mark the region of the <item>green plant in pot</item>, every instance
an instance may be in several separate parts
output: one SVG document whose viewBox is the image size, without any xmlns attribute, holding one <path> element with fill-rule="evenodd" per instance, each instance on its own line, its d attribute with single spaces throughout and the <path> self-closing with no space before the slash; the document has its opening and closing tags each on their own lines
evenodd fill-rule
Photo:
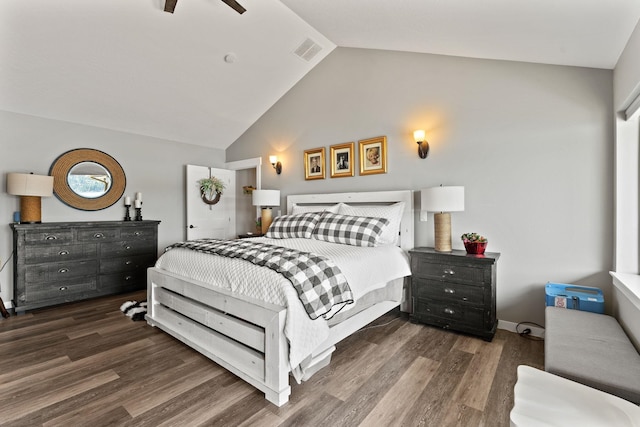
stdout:
<svg viewBox="0 0 640 427">
<path fill-rule="evenodd" d="M 466 250 L 468 254 L 473 254 L 477 255 L 484 254 L 488 241 L 485 237 L 477 233 L 474 232 L 462 234 L 461 239 L 463 241 Z"/>
<path fill-rule="evenodd" d="M 215 204 L 219 201 L 224 189 L 225 189 L 225 185 L 223 181 L 215 177 L 206 178 L 198 180 L 198 183 L 201 195 L 202 200 L 206 203 L 211 205 Z"/>
</svg>

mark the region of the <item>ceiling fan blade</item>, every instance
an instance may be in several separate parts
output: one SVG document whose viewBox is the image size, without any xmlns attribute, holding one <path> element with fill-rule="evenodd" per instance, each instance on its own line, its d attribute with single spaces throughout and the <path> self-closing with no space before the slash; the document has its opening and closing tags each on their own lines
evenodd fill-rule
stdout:
<svg viewBox="0 0 640 427">
<path fill-rule="evenodd" d="M 236 1 L 234 0 L 222 0 L 223 2 L 232 8 L 240 14 L 244 13 L 247 10 L 242 6 Z"/>
<path fill-rule="evenodd" d="M 174 13 L 175 8 L 177 3 L 177 0 L 166 0 L 164 10 L 165 12 Z"/>
</svg>

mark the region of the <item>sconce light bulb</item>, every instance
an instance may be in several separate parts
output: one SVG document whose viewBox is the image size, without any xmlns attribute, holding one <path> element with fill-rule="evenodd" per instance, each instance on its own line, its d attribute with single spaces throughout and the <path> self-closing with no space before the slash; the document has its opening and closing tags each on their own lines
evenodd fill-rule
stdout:
<svg viewBox="0 0 640 427">
<path fill-rule="evenodd" d="M 425 140 L 425 131 L 423 130 L 418 130 L 414 131 L 414 139 L 416 143 L 421 142 Z"/>
<path fill-rule="evenodd" d="M 270 157 L 269 155 L 269 160 L 272 165 L 275 165 L 277 162 L 277 156 L 273 155 L 271 155 Z"/>
</svg>

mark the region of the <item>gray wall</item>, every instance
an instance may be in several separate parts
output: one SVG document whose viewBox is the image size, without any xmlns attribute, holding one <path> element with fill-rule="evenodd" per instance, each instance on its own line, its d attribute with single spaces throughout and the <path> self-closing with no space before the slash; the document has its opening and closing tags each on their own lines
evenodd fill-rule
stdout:
<svg viewBox="0 0 640 427">
<path fill-rule="evenodd" d="M 277 176 L 267 161 L 262 172 L 263 188 L 282 189 L 283 202 L 287 194 L 404 189 L 416 190 L 441 184 L 466 186 L 466 211 L 452 214 L 454 248 L 463 249 L 457 235 L 473 231 L 489 237 L 489 251 L 502 253 L 498 266 L 498 318 L 511 322 L 530 321 L 543 323 L 544 283 L 551 281 L 598 286 L 610 293 L 608 272 L 612 266 L 613 111 L 612 71 L 362 49 L 337 48 L 296 85 L 227 150 L 227 161 L 278 154 L 283 162 L 283 175 Z M 303 150 L 328 146 L 386 134 L 388 141 L 388 174 L 304 181 Z M 425 128 L 431 147 L 428 159 L 418 159 L 412 131 Z M 416 246 L 433 246 L 433 221 L 416 223 Z"/>
<path fill-rule="evenodd" d="M 12 213 L 19 210 L 19 197 L 6 194 L 6 173 L 11 172 L 33 173 L 47 175 L 52 162 L 63 152 L 77 148 L 94 148 L 108 153 L 122 165 L 127 177 L 125 195 L 133 196 L 138 191 L 143 193 L 143 219 L 162 220 L 159 229 L 159 250 L 163 249 L 166 245 L 185 238 L 184 189 L 185 164 L 192 164 L 219 167 L 224 166 L 224 154 L 222 150 L 211 149 L 99 128 L 0 111 L 0 127 L 2 131 L 0 149 L 0 223 L 6 224 L 0 228 L 0 257 L 3 262 L 8 259 L 12 249 L 11 229 L 8 225 L 12 220 Z M 118 220 L 124 218 L 124 208 L 120 202 L 102 211 L 86 212 L 74 209 L 64 204 L 55 197 L 42 199 L 42 222 L 71 221 Z M 12 265 L 10 261 L 0 275 L 1 295 L 6 304 L 12 299 Z"/>
</svg>

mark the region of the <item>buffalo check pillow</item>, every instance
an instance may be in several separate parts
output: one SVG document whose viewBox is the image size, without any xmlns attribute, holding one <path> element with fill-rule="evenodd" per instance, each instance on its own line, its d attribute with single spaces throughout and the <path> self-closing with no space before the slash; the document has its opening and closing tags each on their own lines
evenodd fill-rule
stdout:
<svg viewBox="0 0 640 427">
<path fill-rule="evenodd" d="M 358 246 L 377 246 L 380 237 L 386 227 L 391 222 L 384 218 L 362 217 L 342 215 L 325 212 L 321 216 L 313 232 L 312 238 L 319 240 L 336 243 Z"/>
<path fill-rule="evenodd" d="M 309 212 L 296 215 L 287 215 L 276 217 L 271 224 L 264 237 L 278 239 L 301 238 L 311 238 L 314 229 L 320 218 L 321 213 L 317 212 Z"/>
</svg>

